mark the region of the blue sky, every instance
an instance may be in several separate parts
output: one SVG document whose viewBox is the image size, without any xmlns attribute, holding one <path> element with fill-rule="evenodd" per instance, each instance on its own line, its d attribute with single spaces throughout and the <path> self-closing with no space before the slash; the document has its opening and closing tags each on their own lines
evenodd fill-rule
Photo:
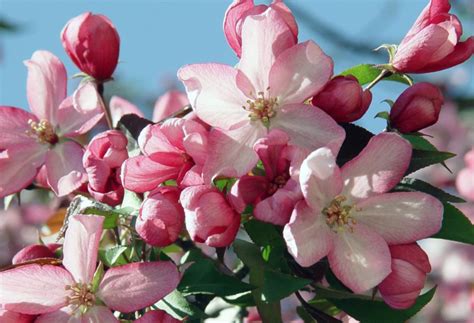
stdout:
<svg viewBox="0 0 474 323">
<path fill-rule="evenodd" d="M 219 62 L 234 65 L 237 61 L 234 54 L 227 44 L 222 29 L 222 19 L 230 0 L 104 0 L 100 1 L 20 0 L 0 0 L 0 15 L 19 24 L 22 28 L 20 32 L 1 36 L 0 43 L 3 48 L 3 60 L 0 64 L 0 104 L 28 108 L 25 94 L 26 70 L 21 61 L 29 58 L 36 49 L 50 50 L 64 62 L 70 76 L 78 72 L 63 50 L 59 37 L 61 29 L 69 19 L 86 11 L 105 14 L 115 23 L 121 37 L 120 63 L 115 75 L 118 86 L 108 90 L 134 101 L 147 113 L 151 115 L 152 101 L 172 84 L 180 85 L 176 79 L 176 71 L 182 65 L 201 62 Z M 375 45 L 399 42 L 428 1 L 425 0 L 287 0 L 288 7 L 298 7 L 344 35 L 358 42 L 366 42 Z M 299 20 L 300 40 L 314 39 L 335 61 L 335 73 L 360 63 L 382 63 L 371 56 L 357 54 L 337 46 L 312 29 L 308 22 Z M 372 118 L 375 113 L 387 108 L 381 101 L 386 98 L 394 99 L 405 87 L 389 82 L 376 87 L 370 112 L 360 123 L 374 131 L 383 129 L 383 122 Z M 429 76 L 430 80 L 444 79 L 461 81 L 456 91 L 472 93 L 474 88 L 472 77 L 473 62 L 471 61 L 447 73 L 435 73 Z M 473 18 L 463 20 L 466 34 L 473 34 Z M 74 90 L 75 82 L 70 81 L 69 91 Z"/>
</svg>

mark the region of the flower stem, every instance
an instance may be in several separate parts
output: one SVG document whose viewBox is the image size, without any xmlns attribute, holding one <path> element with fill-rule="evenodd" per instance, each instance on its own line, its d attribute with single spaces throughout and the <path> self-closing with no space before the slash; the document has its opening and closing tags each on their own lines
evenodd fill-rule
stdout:
<svg viewBox="0 0 474 323">
<path fill-rule="evenodd" d="M 369 90 L 385 77 L 389 75 L 391 72 L 389 70 L 385 69 L 383 69 L 377 77 L 364 89 L 364 91 Z"/>
<path fill-rule="evenodd" d="M 109 129 L 113 129 L 113 127 L 110 110 L 104 99 L 104 87 L 103 83 L 97 83 L 97 90 L 100 96 L 104 110 L 105 117 L 108 125 Z"/>
</svg>

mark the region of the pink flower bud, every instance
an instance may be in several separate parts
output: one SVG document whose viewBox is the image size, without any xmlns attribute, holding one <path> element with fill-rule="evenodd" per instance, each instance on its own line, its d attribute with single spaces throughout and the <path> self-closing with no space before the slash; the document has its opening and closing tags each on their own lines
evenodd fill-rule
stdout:
<svg viewBox="0 0 474 323">
<path fill-rule="evenodd" d="M 120 179 L 120 168 L 123 162 L 128 158 L 127 147 L 127 139 L 120 131 L 114 130 L 110 130 L 97 135 L 92 139 L 87 148 L 83 158 L 83 165 L 87 173 L 89 179 L 88 190 L 91 195 L 97 200 L 113 206 L 120 204 L 122 200 L 124 192 Z"/>
<path fill-rule="evenodd" d="M 163 323 L 177 323 L 182 322 L 174 318 L 168 314 L 164 311 L 160 310 L 153 310 L 146 312 L 143 316 L 133 322 L 138 323 L 158 323 L 156 322 Z"/>
<path fill-rule="evenodd" d="M 139 217 L 138 215 L 135 226 L 136 230 L 145 242 L 154 246 L 163 247 L 172 244 L 178 237 L 183 228 L 184 220 L 184 212 L 179 202 L 180 191 L 177 187 L 167 186 L 163 186 L 152 192 L 141 205 Z"/>
<path fill-rule="evenodd" d="M 186 227 L 193 241 L 205 244 L 212 247 L 222 247 L 230 245 L 234 240 L 240 225 L 240 215 L 233 210 L 226 199 L 223 193 L 211 186 L 205 185 L 187 187 L 181 192 L 180 200 L 185 212 L 185 217 Z"/>
<path fill-rule="evenodd" d="M 45 245 L 36 244 L 34 245 L 30 245 L 18 251 L 12 259 L 12 264 L 17 264 L 36 259 L 41 258 L 55 258 L 54 250 L 57 249 L 53 245 L 53 250 Z"/>
<path fill-rule="evenodd" d="M 323 90 L 313 97 L 312 104 L 322 109 L 334 119 L 338 122 L 351 122 L 360 119 L 368 109 L 372 99 L 372 93 L 368 90 L 364 91 L 355 77 L 351 75 L 347 76 L 338 76 L 329 81 Z"/>
<path fill-rule="evenodd" d="M 422 82 L 414 85 L 405 90 L 398 98 L 395 102 L 390 112 L 390 120 L 391 126 L 403 133 L 415 132 L 425 128 L 434 124 L 437 122 L 441 108 L 444 102 L 443 96 L 440 90 L 435 86 L 429 83 Z"/>
<path fill-rule="evenodd" d="M 449 0 L 432 0 L 425 8 L 400 44 L 393 59 L 392 65 L 397 71 L 405 73 L 424 73 L 442 70 L 460 64 L 470 58 L 474 51 L 474 37 L 469 37 L 465 42 L 460 42 L 462 31 L 462 25 L 455 15 L 449 14 L 450 6 Z"/>
<path fill-rule="evenodd" d="M 392 272 L 379 284 L 378 288 L 385 302 L 393 308 L 400 309 L 404 309 L 413 305 L 420 292 L 424 286 L 426 274 L 430 272 L 431 268 L 428 257 L 424 251 L 415 243 L 401 245 L 394 245 L 389 247 L 391 252 L 392 262 L 391 268 Z"/>
<path fill-rule="evenodd" d="M 83 72 L 101 81 L 109 79 L 112 75 L 116 67 L 118 62 L 120 43 L 120 39 L 115 27 L 109 19 L 103 15 L 86 12 L 68 21 L 61 33 L 61 39 L 65 50 L 76 66 Z"/>
</svg>

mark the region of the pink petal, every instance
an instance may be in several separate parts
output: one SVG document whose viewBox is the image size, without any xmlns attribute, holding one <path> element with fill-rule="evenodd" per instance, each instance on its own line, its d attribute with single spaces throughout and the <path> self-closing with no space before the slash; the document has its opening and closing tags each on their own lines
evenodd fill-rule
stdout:
<svg viewBox="0 0 474 323">
<path fill-rule="evenodd" d="M 337 238 L 334 239 L 334 247 L 330 252 L 328 256 L 329 263 L 332 270 L 339 280 L 346 286 L 356 293 L 360 293 L 376 286 L 391 272 L 391 258 L 389 248 L 383 238 L 367 227 L 363 224 L 357 223 L 353 228 L 353 232 L 346 229 L 337 233 Z"/>
<path fill-rule="evenodd" d="M 388 244 L 399 244 L 408 243 L 431 236 L 440 230 L 443 216 L 443 207 L 440 201 L 430 195 L 419 192 L 398 192 L 378 195 L 360 201 L 357 205 L 358 210 L 354 213 L 354 217 L 357 221 L 366 225 L 383 237 Z"/>
<path fill-rule="evenodd" d="M 223 28 L 224 30 L 225 36 L 230 46 L 239 57 L 241 56 L 241 43 L 242 41 L 238 26 L 241 22 L 242 18 L 245 18 L 245 13 L 250 9 L 254 8 L 253 0 L 234 0 L 225 12 Z"/>
<path fill-rule="evenodd" d="M 153 122 L 159 122 L 175 113 L 183 108 L 190 103 L 189 102 L 186 94 L 176 90 L 170 90 L 158 98 L 154 105 L 153 118 L 152 117 Z"/>
<path fill-rule="evenodd" d="M 272 129 L 265 137 L 258 140 L 254 145 L 254 149 L 262 162 L 265 172 L 266 177 L 271 180 L 282 173 L 287 171 L 289 161 L 286 155 L 289 139 L 288 135 L 284 132 L 277 129 Z"/>
<path fill-rule="evenodd" d="M 142 316 L 138 319 L 133 322 L 137 323 L 177 323 L 181 322 L 165 312 L 166 311 L 156 310 L 152 310 L 147 312 Z"/>
<path fill-rule="evenodd" d="M 269 77 L 270 71 L 276 59 L 285 49 L 289 48 L 295 44 L 295 38 L 293 34 L 283 18 L 274 10 L 269 8 L 261 14 L 248 16 L 243 22 L 242 29 L 242 53 L 240 62 L 238 67 L 249 79 L 257 91 L 266 91 L 269 85 Z M 256 97 L 256 92 L 252 94 Z"/>
<path fill-rule="evenodd" d="M 25 314 L 17 313 L 12 311 L 4 310 L 0 308 L 0 322 L 5 323 L 30 323 L 34 321 L 35 317 L 35 316 Z"/>
<path fill-rule="evenodd" d="M 456 187 L 459 193 L 462 196 L 470 200 L 474 200 L 474 167 L 472 168 L 467 168 L 460 170 L 456 178 Z"/>
<path fill-rule="evenodd" d="M 59 266 L 31 264 L 18 267 L 13 269 L 0 272 L 0 280 L 1 284 L 0 295 L 0 302 L 4 309 L 25 314 L 40 314 L 54 311 L 66 305 L 66 297 L 69 293 L 65 287 L 74 283 L 73 278 L 69 272 Z"/>
<path fill-rule="evenodd" d="M 67 306 L 69 307 L 64 307 L 58 310 L 53 312 L 40 315 L 34 322 L 37 323 L 52 323 L 50 322 L 59 323 L 82 323 L 82 318 L 81 316 L 77 317 L 72 316 L 72 311 L 71 306 Z"/>
<path fill-rule="evenodd" d="M 243 175 L 233 186 L 231 190 L 231 194 L 236 198 L 242 200 L 242 203 L 245 205 L 253 204 L 257 202 L 262 198 L 267 197 L 267 192 L 269 188 L 270 182 L 266 176 Z"/>
<path fill-rule="evenodd" d="M 110 100 L 109 107 L 112 119 L 113 126 L 116 127 L 121 118 L 125 115 L 132 114 L 136 115 L 140 117 L 145 117 L 141 111 L 137 106 L 126 100 L 118 96 L 113 96 Z"/>
<path fill-rule="evenodd" d="M 182 130 L 182 125 L 186 120 L 173 118 L 166 121 L 163 125 L 153 124 L 146 126 L 140 133 L 138 141 L 141 150 L 147 157 L 158 152 L 163 152 L 182 153 L 184 149 L 182 146 L 182 142 L 184 134 Z"/>
<path fill-rule="evenodd" d="M 250 171 L 256 164 L 258 160 L 258 156 L 253 149 L 253 145 L 257 140 L 265 135 L 267 131 L 263 124 L 254 122 L 255 123 L 247 123 L 240 127 L 235 129 L 226 131 L 217 129 L 213 129 L 210 133 L 209 138 L 209 147 L 208 158 L 204 167 L 204 178 L 207 182 L 217 176 L 238 177 L 243 175 Z"/>
<path fill-rule="evenodd" d="M 133 263 L 121 266 L 111 268 L 106 272 L 102 281 L 99 287 L 98 296 L 111 309 L 126 313 L 136 311 L 152 305 L 161 299 L 175 289 L 179 283 L 180 275 L 175 265 L 171 262 L 151 262 L 147 263 Z"/>
<path fill-rule="evenodd" d="M 28 69 L 27 88 L 27 95 L 30 108 L 37 117 L 48 121 L 54 126 L 56 126 L 57 109 L 66 96 L 67 84 L 67 77 L 65 68 L 62 62 L 58 58 L 48 51 L 35 51 L 30 59 L 24 62 Z"/>
<path fill-rule="evenodd" d="M 41 166 L 44 164 L 46 155 L 48 148 L 46 145 L 42 145 L 34 141 L 30 143 L 24 143 L 21 145 L 16 145 L 2 151 L 0 146 L 0 167 L 1 171 L 0 182 L 0 198 L 19 191 L 23 189 L 32 183 Z"/>
<path fill-rule="evenodd" d="M 356 201 L 360 199 L 368 197 L 378 193 L 384 193 L 392 189 L 402 178 L 410 162 L 412 149 L 410 143 L 395 133 L 382 133 L 373 137 L 359 155 L 344 165 L 341 170 L 344 183 L 343 195 Z"/>
<path fill-rule="evenodd" d="M 83 148 L 75 142 L 71 141 L 66 142 L 55 145 L 53 149 L 49 150 L 46 157 L 46 166 L 48 183 L 53 191 L 59 196 L 64 196 L 74 191 L 87 181 L 87 175 L 82 164 L 82 159 L 84 152 Z"/>
<path fill-rule="evenodd" d="M 96 125 L 104 115 L 104 108 L 103 103 L 94 85 L 88 82 L 82 85 L 74 92 L 73 96 L 65 99 L 61 104 L 59 108 L 57 117 L 59 126 L 58 135 L 68 137 L 78 136 L 86 133 Z"/>
<path fill-rule="evenodd" d="M 35 139 L 27 135 L 27 131 L 31 131 L 31 128 L 27 121 L 31 120 L 37 123 L 38 119 L 33 114 L 18 108 L 6 106 L 0 106 L 0 150 L 10 148 L 8 147 L 30 143 L 36 141 Z"/>
<path fill-rule="evenodd" d="M 72 274 L 76 282 L 91 283 L 96 267 L 98 248 L 102 232 L 102 228 L 104 217 L 92 215 L 75 215 L 69 219 L 69 223 L 66 232 L 63 247 L 63 253 L 64 255 L 63 264 L 68 271 Z"/>
<path fill-rule="evenodd" d="M 280 105 L 296 103 L 304 103 L 305 100 L 319 92 L 331 78 L 334 64 L 331 58 L 324 53 L 317 44 L 311 41 L 307 41 L 296 45 L 286 50 L 278 56 L 270 71 L 269 82 L 270 90 L 270 97 L 277 96 L 281 98 Z"/>
<path fill-rule="evenodd" d="M 21 249 L 15 254 L 12 259 L 12 264 L 17 264 L 28 261 L 40 258 L 54 258 L 55 256 L 54 252 L 49 249 L 46 245 L 37 244 L 33 244 Z"/>
<path fill-rule="evenodd" d="M 94 306 L 88 310 L 87 313 L 83 314 L 81 323 L 115 323 L 115 322 L 119 323 L 120 321 L 116 318 L 108 307 L 102 306 Z"/>
<path fill-rule="evenodd" d="M 328 148 L 319 148 L 311 153 L 303 162 L 301 166 L 299 178 L 302 192 L 308 204 L 316 210 L 319 207 L 325 207 L 341 192 L 343 184 L 342 182 L 340 170 L 336 163 L 335 157 Z"/>
<path fill-rule="evenodd" d="M 278 128 L 287 133 L 290 138 L 290 144 L 298 146 L 308 151 L 312 151 L 322 147 L 328 147 L 336 157 L 345 137 L 345 132 L 331 117 L 321 110 L 312 106 L 305 104 L 291 104 L 281 107 L 274 118 L 270 119 L 270 129 Z"/>
<path fill-rule="evenodd" d="M 285 4 L 282 0 L 273 0 L 270 6 L 270 7 L 278 12 L 286 22 L 293 34 L 295 39 L 295 42 L 297 42 L 298 32 L 298 26 L 294 16 L 293 15 L 291 11 Z"/>
<path fill-rule="evenodd" d="M 249 121 L 248 114 L 242 107 L 248 99 L 247 94 L 242 93 L 237 86 L 237 70 L 230 66 L 219 64 L 195 64 L 182 67 L 178 72 L 178 76 L 185 85 L 189 100 L 199 118 L 214 127 L 229 129 L 233 126 L 243 121 Z"/>
<path fill-rule="evenodd" d="M 303 201 L 297 203 L 295 208 L 291 216 L 290 222 L 284 227 L 283 234 L 289 252 L 301 266 L 307 267 L 313 265 L 327 255 L 332 250 L 333 246 L 335 235 L 329 228 L 324 220 L 322 215 L 319 210 L 313 209 Z M 315 244 L 315 236 L 319 240 Z"/>
</svg>

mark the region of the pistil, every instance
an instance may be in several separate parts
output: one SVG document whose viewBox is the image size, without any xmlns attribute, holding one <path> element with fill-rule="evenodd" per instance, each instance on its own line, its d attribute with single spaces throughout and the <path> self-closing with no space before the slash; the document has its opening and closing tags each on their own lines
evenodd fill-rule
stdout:
<svg viewBox="0 0 474 323">
<path fill-rule="evenodd" d="M 277 98 L 266 98 L 264 92 L 258 92 L 258 98 L 254 100 L 247 100 L 247 106 L 243 106 L 243 110 L 244 109 L 249 112 L 249 117 L 252 121 L 256 121 L 260 120 L 267 128 L 269 125 L 270 118 L 274 117 L 276 113 L 275 108 L 278 104 L 277 102 Z"/>
<path fill-rule="evenodd" d="M 92 290 L 92 286 L 87 284 L 79 283 L 74 284 L 65 286 L 66 290 L 71 290 L 71 295 L 67 296 L 67 300 L 68 304 L 73 306 L 75 312 L 78 308 L 85 311 L 90 307 L 94 306 L 95 302 L 95 296 Z"/>
<path fill-rule="evenodd" d="M 26 131 L 26 134 L 37 139 L 38 142 L 44 144 L 49 144 L 53 145 L 57 143 L 59 139 L 55 132 L 53 127 L 47 120 L 43 120 L 36 122 L 30 119 L 28 123 L 31 129 Z"/>
<path fill-rule="evenodd" d="M 343 203 L 347 200 L 345 196 L 339 195 L 334 198 L 329 205 L 322 210 L 322 213 L 326 215 L 326 223 L 335 231 L 341 231 L 347 229 L 351 232 L 353 232 L 353 227 L 356 223 L 356 220 L 352 216 L 352 212 L 356 209 L 354 205 L 348 205 Z"/>
</svg>

